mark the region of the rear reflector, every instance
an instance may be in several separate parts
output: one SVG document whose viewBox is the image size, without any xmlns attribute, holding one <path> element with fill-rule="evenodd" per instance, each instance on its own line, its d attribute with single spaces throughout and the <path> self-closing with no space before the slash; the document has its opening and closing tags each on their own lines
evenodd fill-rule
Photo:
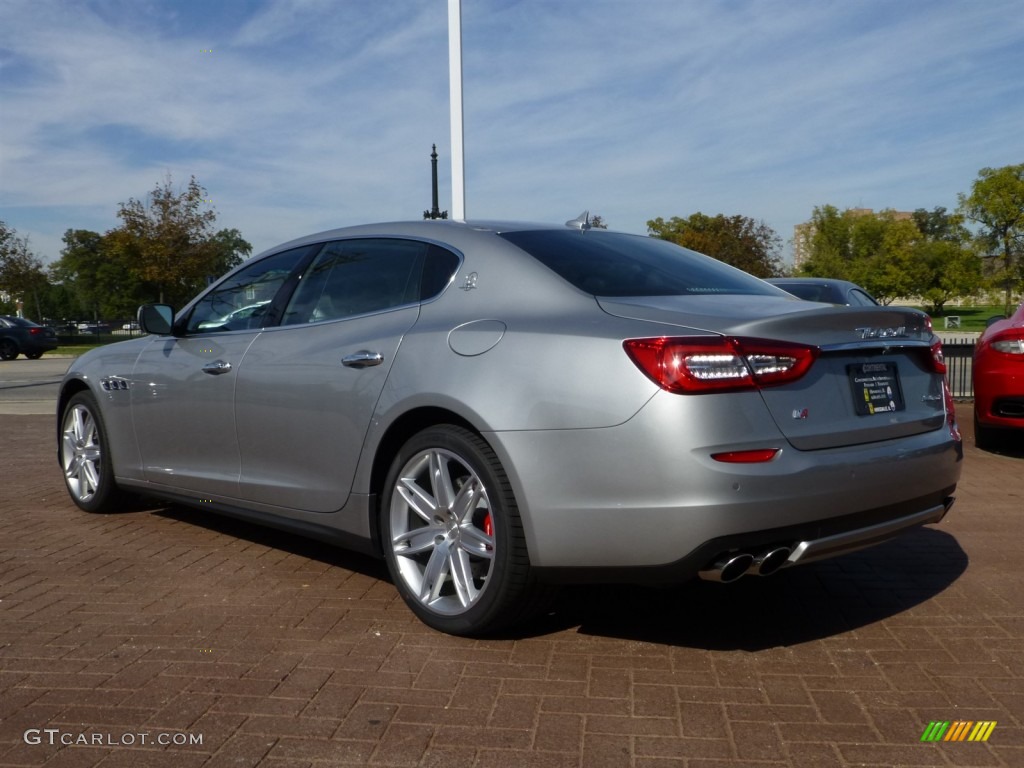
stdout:
<svg viewBox="0 0 1024 768">
<path fill-rule="evenodd" d="M 623 342 L 624 349 L 634 363 L 653 381 L 667 391 L 680 394 L 751 390 L 788 383 L 801 378 L 809 369 L 818 355 L 819 348 L 787 342 L 733 337 L 662 337 L 642 339 L 631 339 Z"/>
<path fill-rule="evenodd" d="M 780 449 L 774 448 L 770 449 L 762 449 L 716 453 L 710 455 L 714 460 L 726 463 L 763 463 L 771 461 L 780 453 Z"/>
</svg>

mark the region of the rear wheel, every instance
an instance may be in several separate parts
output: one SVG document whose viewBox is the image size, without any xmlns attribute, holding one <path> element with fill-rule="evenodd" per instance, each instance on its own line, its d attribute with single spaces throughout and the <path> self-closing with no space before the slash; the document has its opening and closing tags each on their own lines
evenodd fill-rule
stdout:
<svg viewBox="0 0 1024 768">
<path fill-rule="evenodd" d="M 12 339 L 0 339 L 0 360 L 13 360 L 18 356 L 19 352 L 17 345 Z"/>
<path fill-rule="evenodd" d="M 992 450 L 999 446 L 1000 431 L 980 424 L 976 411 L 974 417 L 974 425 L 975 443 L 976 447 L 982 450 Z"/>
<path fill-rule="evenodd" d="M 33 352 L 29 353 L 24 353 L 26 358 L 34 360 L 41 358 L 43 352 Z"/>
<path fill-rule="evenodd" d="M 459 427 L 444 425 L 424 430 L 409 440 L 396 457 L 387 478 L 381 513 L 382 536 L 389 570 L 402 598 L 424 623 L 440 631 L 460 635 L 491 634 L 526 616 L 535 593 L 521 520 L 508 478 L 492 449 L 480 436 Z"/>
<path fill-rule="evenodd" d="M 84 391 L 76 394 L 69 400 L 62 415 L 59 457 L 69 495 L 77 506 L 88 512 L 114 511 L 122 506 L 125 496 L 115 484 L 110 458 L 108 436 L 94 396 Z"/>
</svg>

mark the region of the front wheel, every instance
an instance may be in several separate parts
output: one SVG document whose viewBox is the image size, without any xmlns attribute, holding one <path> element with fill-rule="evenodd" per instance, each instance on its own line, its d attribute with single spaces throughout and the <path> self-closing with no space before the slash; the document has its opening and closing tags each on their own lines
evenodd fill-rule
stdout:
<svg viewBox="0 0 1024 768">
<path fill-rule="evenodd" d="M 424 429 L 407 442 L 393 462 L 386 483 L 381 513 L 382 540 L 389 569 L 401 597 L 425 624 L 441 631 L 458 635 L 481 635 L 495 632 L 526 616 L 535 593 L 521 520 L 507 475 L 490 446 L 478 435 L 450 424 Z"/>
<path fill-rule="evenodd" d="M 14 341 L 10 339 L 2 339 L 0 342 L 0 360 L 4 360 L 7 361 L 16 359 L 19 353 L 18 347 Z"/>
<path fill-rule="evenodd" d="M 87 391 L 76 393 L 68 402 L 62 415 L 59 453 L 60 461 L 69 495 L 77 506 L 88 512 L 113 511 L 121 506 L 125 497 L 115 483 L 110 457 L 109 443 L 105 427 L 94 397 Z"/>
</svg>

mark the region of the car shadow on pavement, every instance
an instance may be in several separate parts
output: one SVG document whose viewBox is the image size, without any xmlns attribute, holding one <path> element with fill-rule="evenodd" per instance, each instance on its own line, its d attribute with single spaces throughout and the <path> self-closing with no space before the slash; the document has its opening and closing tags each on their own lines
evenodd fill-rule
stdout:
<svg viewBox="0 0 1024 768">
<path fill-rule="evenodd" d="M 952 534 L 922 527 L 886 544 L 830 560 L 786 569 L 770 577 L 745 577 L 731 584 L 694 581 L 668 590 L 625 586 L 608 587 L 594 586 L 568 588 L 559 595 L 551 612 L 531 627 L 531 634 L 542 635 L 577 627 L 577 633 L 701 649 L 757 651 L 774 647 L 792 646 L 852 631 L 915 608 L 948 588 L 967 569 L 968 557 Z"/>
<path fill-rule="evenodd" d="M 386 565 L 383 560 L 319 540 L 245 521 L 224 514 L 212 514 L 206 510 L 173 504 L 155 506 L 151 503 L 148 511 L 153 514 L 195 526 L 277 550 L 345 569 L 384 581 L 390 581 Z"/>
<path fill-rule="evenodd" d="M 565 632 L 711 650 L 757 650 L 795 645 L 855 630 L 914 608 L 944 591 L 967 569 L 968 557 L 955 538 L 946 532 L 923 527 L 885 544 L 830 560 L 787 569 L 767 578 L 746 577 L 727 585 L 697 580 L 668 588 L 622 585 L 563 586 L 555 591 L 549 609 L 536 619 L 514 628 L 493 639 L 512 640 L 546 636 Z M 319 541 L 184 506 L 151 506 L 149 513 L 362 574 L 390 584 L 390 578 L 384 561 Z"/>
<path fill-rule="evenodd" d="M 997 435 L 990 448 L 978 448 L 978 450 L 1009 458 L 1017 458 L 1024 459 L 1024 435 L 1014 434 L 1008 434 L 1004 435 Z"/>
</svg>

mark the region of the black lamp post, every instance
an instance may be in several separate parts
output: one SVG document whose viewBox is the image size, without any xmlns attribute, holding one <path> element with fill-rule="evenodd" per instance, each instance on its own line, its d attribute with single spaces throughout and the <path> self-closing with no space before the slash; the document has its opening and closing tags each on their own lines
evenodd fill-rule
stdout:
<svg viewBox="0 0 1024 768">
<path fill-rule="evenodd" d="M 432 170 L 432 208 L 428 211 L 424 211 L 423 216 L 424 219 L 448 219 L 448 211 L 439 211 L 438 200 L 438 186 L 437 163 L 438 155 L 436 151 L 436 144 L 434 144 L 431 156 Z"/>
</svg>

